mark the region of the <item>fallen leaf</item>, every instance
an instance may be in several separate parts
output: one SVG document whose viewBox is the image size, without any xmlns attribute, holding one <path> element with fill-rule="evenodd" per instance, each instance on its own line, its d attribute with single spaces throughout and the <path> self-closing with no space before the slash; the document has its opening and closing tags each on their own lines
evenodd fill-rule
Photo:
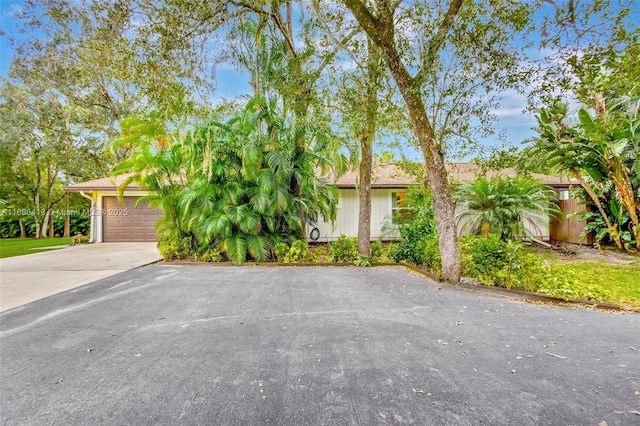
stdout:
<svg viewBox="0 0 640 426">
<path fill-rule="evenodd" d="M 384 413 L 380 412 L 379 414 L 382 418 L 386 419 L 387 417 Z"/>
<path fill-rule="evenodd" d="M 608 423 L 607 422 L 603 420 L 603 421 L 598 424 L 598 426 L 608 426 Z"/>
<path fill-rule="evenodd" d="M 545 354 L 549 355 L 556 358 L 563 359 L 567 359 L 567 357 L 562 356 L 554 354 L 549 352 L 545 352 Z"/>
</svg>

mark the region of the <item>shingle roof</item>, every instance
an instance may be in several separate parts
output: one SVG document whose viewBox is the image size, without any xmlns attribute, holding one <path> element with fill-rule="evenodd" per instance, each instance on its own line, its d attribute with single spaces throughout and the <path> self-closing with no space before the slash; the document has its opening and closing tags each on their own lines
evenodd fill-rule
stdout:
<svg viewBox="0 0 640 426">
<path fill-rule="evenodd" d="M 115 190 L 131 174 L 125 174 L 114 177 L 106 177 L 70 185 L 63 189 L 68 192 L 93 191 L 101 191 Z M 143 190 L 137 183 L 133 182 L 127 186 L 127 189 L 132 190 Z"/>
<path fill-rule="evenodd" d="M 417 185 L 416 178 L 404 172 L 397 166 L 393 164 L 376 164 L 373 170 L 372 187 L 377 188 L 386 188 L 403 187 Z M 452 181 L 468 181 L 484 175 L 488 177 L 499 176 L 497 175 L 513 177 L 517 175 L 516 170 L 507 168 L 499 170 L 494 170 L 483 173 L 481 169 L 478 165 L 471 163 L 452 163 L 446 165 L 449 178 Z M 578 181 L 553 176 L 531 173 L 532 177 L 542 183 L 555 187 L 567 187 L 571 185 L 576 185 Z M 346 188 L 355 187 L 358 180 L 359 175 L 358 171 L 350 171 L 338 179 L 334 183 L 328 178 L 328 183 L 333 183 L 338 187 Z"/>
<path fill-rule="evenodd" d="M 478 165 L 473 163 L 455 163 L 447 165 L 450 180 L 465 181 L 473 180 L 481 176 L 491 177 L 498 176 L 514 177 L 517 176 L 516 170 L 509 168 L 498 170 L 491 170 L 484 173 Z M 531 173 L 531 177 L 537 180 L 541 183 L 555 187 L 568 187 L 571 185 L 577 185 L 579 184 L 577 180 L 535 173 Z"/>
<path fill-rule="evenodd" d="M 394 164 L 375 164 L 373 170 L 372 188 L 400 188 L 417 185 L 416 177 L 406 173 Z M 92 191 L 103 191 L 114 190 L 130 175 L 126 174 L 115 177 L 107 177 L 71 185 L 64 189 L 69 192 Z M 484 174 L 478 165 L 472 163 L 452 163 L 447 165 L 449 179 L 453 181 L 470 181 Z M 575 180 L 533 173 L 532 177 L 545 184 L 558 188 L 563 188 L 578 184 Z M 357 170 L 348 172 L 336 180 L 324 176 L 325 181 L 340 188 L 355 188 L 359 174 Z M 485 176 L 490 177 L 499 175 L 512 177 L 517 175 L 515 170 L 507 168 L 505 169 L 488 171 Z M 126 189 L 133 190 L 143 190 L 140 186 L 132 182 Z"/>
</svg>

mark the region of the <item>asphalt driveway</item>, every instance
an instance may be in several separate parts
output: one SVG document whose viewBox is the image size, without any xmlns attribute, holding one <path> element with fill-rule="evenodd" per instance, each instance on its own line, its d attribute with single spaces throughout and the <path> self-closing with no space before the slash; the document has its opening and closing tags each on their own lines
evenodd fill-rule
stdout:
<svg viewBox="0 0 640 426">
<path fill-rule="evenodd" d="M 70 289 L 134 268 L 163 259 L 156 248 L 156 243 L 102 243 L 96 244 L 71 246 L 61 249 L 8 258 L 0 259 L 0 312 Z"/>
<path fill-rule="evenodd" d="M 373 425 L 377 424 L 466 425 L 599 425 L 628 425 L 640 423 L 640 315 L 534 304 L 433 283 L 400 267 L 219 267 L 155 264 L 129 271 L 0 314 L 0 408 L 2 424 L 268 425 Z"/>
</svg>

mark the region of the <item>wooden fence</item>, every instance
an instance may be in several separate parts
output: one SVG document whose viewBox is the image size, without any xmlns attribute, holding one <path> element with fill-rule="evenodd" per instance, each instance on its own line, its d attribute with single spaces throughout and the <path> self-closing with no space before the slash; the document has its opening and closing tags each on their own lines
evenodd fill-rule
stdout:
<svg viewBox="0 0 640 426">
<path fill-rule="evenodd" d="M 557 241 L 580 244 L 593 245 L 593 235 L 591 232 L 583 241 L 579 241 L 582 233 L 586 225 L 586 221 L 578 221 L 580 214 L 569 218 L 563 217 L 572 213 L 585 211 L 588 207 L 583 204 L 578 204 L 585 200 L 579 199 L 569 199 L 567 200 L 558 200 L 558 204 L 564 216 L 559 219 L 551 219 L 550 224 L 550 239 Z"/>
</svg>

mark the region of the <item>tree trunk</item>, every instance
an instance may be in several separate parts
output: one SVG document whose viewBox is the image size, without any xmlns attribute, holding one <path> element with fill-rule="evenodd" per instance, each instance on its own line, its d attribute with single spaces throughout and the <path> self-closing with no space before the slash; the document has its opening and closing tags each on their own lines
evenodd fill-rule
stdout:
<svg viewBox="0 0 640 426">
<path fill-rule="evenodd" d="M 612 224 L 608 216 L 604 210 L 598 197 L 594 189 L 586 181 L 580 174 L 576 169 L 570 169 L 572 173 L 589 195 L 596 206 L 601 216 L 605 222 L 609 230 L 610 236 L 614 241 L 614 242 L 619 249 L 623 248 L 621 240 L 616 226 Z"/>
<path fill-rule="evenodd" d="M 35 212 L 34 216 L 35 228 L 35 238 L 38 239 L 41 237 L 41 231 L 42 225 L 40 219 L 40 198 L 39 193 L 36 192 L 34 196 L 34 200 Z"/>
<path fill-rule="evenodd" d="M 389 2 L 376 2 L 378 7 L 375 16 L 364 2 L 357 0 L 343 0 L 344 4 L 350 9 L 356 19 L 368 35 L 384 53 L 388 68 L 396 83 L 408 110 L 411 127 L 420 144 L 432 193 L 439 247 L 441 252 L 443 279 L 453 283 L 459 282 L 462 269 L 454 213 L 455 208 L 451 195 L 442 151 L 435 139 L 435 132 L 429 120 L 421 95 L 420 78 L 413 79 L 402 62 L 394 33 L 394 8 L 398 6 Z M 462 6 L 463 0 L 453 0 L 437 32 L 431 41 L 430 56 L 421 67 L 427 67 L 432 64 L 436 54 L 440 49 L 453 20 Z"/>
<path fill-rule="evenodd" d="M 295 142 L 293 160 L 293 169 L 300 169 L 306 160 L 305 158 L 307 146 L 306 133 L 306 118 L 308 113 L 309 105 L 307 104 L 302 105 L 297 101 L 294 107 L 295 119 L 295 123 L 297 135 Z M 299 182 L 294 173 L 291 178 L 291 190 L 295 199 L 300 200 L 302 197 L 302 182 Z M 296 206 L 302 225 L 299 234 L 300 239 L 306 239 L 306 215 L 301 203 Z"/>
<path fill-rule="evenodd" d="M 359 253 L 365 256 L 370 256 L 371 226 L 371 191 L 372 169 L 372 146 L 371 141 L 364 137 L 361 141 L 362 158 L 359 167 L 359 175 L 360 179 L 358 188 L 359 206 L 358 235 L 357 247 Z"/>
<path fill-rule="evenodd" d="M 378 50 L 374 42 L 368 39 L 368 49 L 365 104 L 366 112 L 363 127 L 360 133 L 361 160 L 359 168 L 359 185 L 358 189 L 359 205 L 358 238 L 357 246 L 359 253 L 365 256 L 371 256 L 371 192 L 373 153 L 373 144 L 377 127 L 378 113 L 378 87 L 382 71 L 382 67 L 379 60 Z"/>
<path fill-rule="evenodd" d="M 42 238 L 46 238 L 49 228 L 49 222 L 51 214 L 51 213 L 50 209 L 46 210 L 45 215 L 42 221 L 40 234 Z"/>
<path fill-rule="evenodd" d="M 419 87 L 415 87 L 406 69 L 401 63 L 396 51 L 387 51 L 387 61 L 389 69 L 398 87 L 407 107 L 413 132 L 418 138 L 425 163 L 429 185 L 431 189 L 442 264 L 442 275 L 445 280 L 454 283 L 458 283 L 462 272 L 461 259 L 457 235 L 457 230 L 455 218 L 455 207 L 451 196 L 443 154 L 440 146 L 436 143 L 433 129 L 428 118 Z"/>
<path fill-rule="evenodd" d="M 66 206 L 65 213 L 64 229 L 63 236 L 65 238 L 69 238 L 70 236 L 70 220 L 69 199 L 69 193 L 65 193 L 65 202 Z"/>
<path fill-rule="evenodd" d="M 54 217 L 53 213 L 50 213 L 49 218 L 49 236 L 50 238 L 54 238 L 55 236 Z"/>
<path fill-rule="evenodd" d="M 20 236 L 20 238 L 26 238 L 27 236 L 24 220 L 21 218 L 19 218 Z"/>
</svg>

